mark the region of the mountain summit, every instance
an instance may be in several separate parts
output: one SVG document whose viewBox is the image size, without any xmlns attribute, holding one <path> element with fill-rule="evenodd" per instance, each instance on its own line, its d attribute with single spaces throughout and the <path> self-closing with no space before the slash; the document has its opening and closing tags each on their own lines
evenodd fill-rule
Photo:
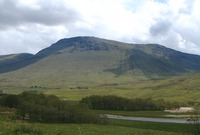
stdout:
<svg viewBox="0 0 200 135">
<path fill-rule="evenodd" d="M 35 55 L 25 54 L 21 56 L 27 56 L 26 58 L 22 57 L 12 57 L 5 60 L 6 56 L 0 56 L 0 73 L 10 74 L 11 70 L 13 74 L 19 77 L 22 75 L 28 80 L 31 79 L 34 83 L 38 78 L 42 78 L 47 81 L 55 80 L 60 82 L 64 82 L 83 83 L 87 81 L 89 83 L 93 82 L 96 83 L 103 83 L 107 81 L 112 83 L 123 80 L 124 81 L 131 81 L 131 79 L 140 78 L 147 78 L 162 77 L 182 74 L 191 73 L 195 73 L 200 71 L 200 56 L 196 55 L 188 54 L 184 53 L 155 44 L 129 44 L 110 40 L 102 39 L 94 37 L 76 37 L 70 38 L 62 39 L 47 48 L 42 50 Z"/>
</svg>

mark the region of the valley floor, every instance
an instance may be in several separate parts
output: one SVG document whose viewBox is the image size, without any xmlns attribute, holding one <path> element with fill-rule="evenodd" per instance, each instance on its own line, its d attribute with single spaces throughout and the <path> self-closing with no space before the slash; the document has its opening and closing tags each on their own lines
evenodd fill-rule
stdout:
<svg viewBox="0 0 200 135">
<path fill-rule="evenodd" d="M 74 135 L 182 135 L 182 133 L 179 133 L 167 131 L 154 130 L 150 129 L 145 129 L 130 127 L 121 126 L 103 125 L 83 124 L 41 124 L 35 123 L 37 124 L 25 123 L 5 122 L 0 122 L 0 134 L 5 135 L 17 135 L 15 134 L 25 135 L 29 134 L 36 135 L 34 134 L 41 135 L 67 135 L 65 134 Z"/>
</svg>

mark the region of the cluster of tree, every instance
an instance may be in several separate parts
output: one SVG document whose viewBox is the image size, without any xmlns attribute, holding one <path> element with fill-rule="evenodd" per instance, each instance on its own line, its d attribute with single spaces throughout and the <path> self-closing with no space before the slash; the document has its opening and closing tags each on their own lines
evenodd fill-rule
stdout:
<svg viewBox="0 0 200 135">
<path fill-rule="evenodd" d="M 82 103 L 86 103 L 91 109 L 108 110 L 123 110 L 132 111 L 149 110 L 161 110 L 174 108 L 178 108 L 182 105 L 181 104 L 173 102 L 166 102 L 163 100 L 153 100 L 150 98 L 143 99 L 141 98 L 130 99 L 122 97 L 114 96 L 110 95 L 104 96 L 94 95 L 82 99 L 81 102 Z"/>
<path fill-rule="evenodd" d="M 53 95 L 35 94 L 37 93 L 29 92 L 24 92 L 24 93 L 17 95 L 10 95 L 2 96 L 0 99 L 0 105 L 6 107 L 12 108 L 16 108 L 17 110 L 17 116 L 22 119 L 26 119 L 31 121 L 44 122 L 51 122 L 56 123 L 54 122 L 61 123 L 95 123 L 99 121 L 99 119 L 96 115 L 92 114 L 87 105 L 83 103 L 77 102 L 63 101 L 61 100 L 57 97 Z"/>
</svg>

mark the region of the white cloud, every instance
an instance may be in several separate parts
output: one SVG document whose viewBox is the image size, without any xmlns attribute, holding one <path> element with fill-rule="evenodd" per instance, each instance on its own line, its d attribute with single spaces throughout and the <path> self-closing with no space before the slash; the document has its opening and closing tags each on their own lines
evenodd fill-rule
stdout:
<svg viewBox="0 0 200 135">
<path fill-rule="evenodd" d="M 50 0 L 0 0 L 0 43 L 1 47 L 0 54 L 27 52 L 35 53 L 40 50 L 51 45 L 53 43 L 62 38 L 77 36 L 94 36 L 116 40 L 127 42 L 140 43 L 157 43 L 182 51 L 192 53 L 200 54 L 200 38 L 197 37 L 200 33 L 200 7 L 199 9 L 200 1 L 198 0 L 121 0 L 56 0 L 58 1 Z"/>
</svg>

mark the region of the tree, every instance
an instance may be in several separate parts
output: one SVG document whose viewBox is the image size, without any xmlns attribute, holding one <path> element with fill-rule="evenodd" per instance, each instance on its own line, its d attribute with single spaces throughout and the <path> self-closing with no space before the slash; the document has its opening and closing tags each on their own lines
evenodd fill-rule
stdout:
<svg viewBox="0 0 200 135">
<path fill-rule="evenodd" d="M 140 98 L 130 99 L 122 97 L 115 96 L 109 95 L 105 96 L 93 95 L 92 96 L 86 97 L 81 100 L 81 103 L 85 103 L 90 107 L 88 108 L 94 109 L 111 110 L 124 110 L 133 111 L 150 110 L 164 110 L 165 108 L 172 107 L 177 107 L 177 104 L 173 105 L 173 103 L 166 102 L 162 100 L 154 100 L 150 98 Z"/>
<path fill-rule="evenodd" d="M 20 101 L 17 95 L 9 95 L 5 97 L 4 102 L 4 106 L 11 108 L 17 108 L 20 103 Z"/>
<path fill-rule="evenodd" d="M 87 105 L 82 103 L 77 102 L 63 101 L 61 100 L 57 97 L 53 95 L 36 94 L 36 93 L 25 92 L 19 95 L 20 103 L 20 104 L 17 109 L 18 109 L 18 115 L 23 118 L 28 117 L 30 121 L 40 122 L 57 123 L 92 123 L 97 122 L 98 119 L 97 116 L 91 114 L 90 110 L 89 110 Z"/>
<path fill-rule="evenodd" d="M 192 116 L 190 117 L 188 122 L 192 124 L 193 124 L 193 129 L 194 129 L 193 133 L 196 135 L 200 135 L 200 107 L 195 107 L 195 111 L 194 111 Z"/>
</svg>

